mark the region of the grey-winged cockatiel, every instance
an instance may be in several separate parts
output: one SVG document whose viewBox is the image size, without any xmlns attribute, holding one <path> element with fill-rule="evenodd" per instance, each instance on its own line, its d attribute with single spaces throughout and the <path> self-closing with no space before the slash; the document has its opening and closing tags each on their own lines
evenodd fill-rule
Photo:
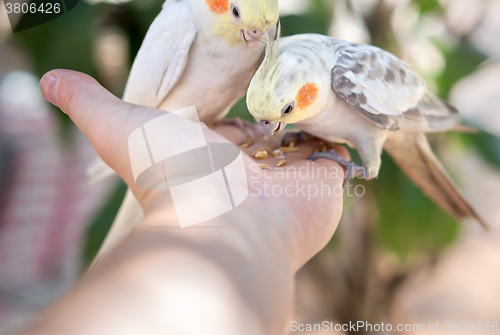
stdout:
<svg viewBox="0 0 500 335">
<path fill-rule="evenodd" d="M 265 134 L 270 135 L 282 130 L 288 124 L 294 124 L 304 132 L 300 136 L 292 135 L 296 140 L 307 138 L 306 134 L 331 142 L 345 143 L 358 150 L 363 163 L 361 167 L 345 159 L 332 150 L 314 153 L 310 159 L 326 158 L 336 161 L 347 169 L 345 182 L 356 176 L 371 179 L 377 177 L 381 164 L 381 156 L 383 148 L 413 181 L 417 185 L 446 212 L 459 219 L 470 217 L 487 226 L 453 183 L 432 151 L 425 134 L 466 128 L 461 126 L 455 109 L 428 92 L 424 82 L 401 61 L 392 54 L 373 46 L 354 43 L 314 34 L 305 34 L 278 39 L 269 43 L 265 59 L 252 81 L 247 94 L 247 103 L 249 110 Z"/>
<path fill-rule="evenodd" d="M 211 125 L 223 118 L 234 104 L 245 94 L 251 79 L 264 57 L 264 43 L 259 43 L 273 33 L 279 17 L 278 0 L 166 0 L 162 9 L 151 25 L 133 64 L 127 83 L 123 100 L 134 104 L 158 108 L 168 111 L 173 111 L 195 105 L 201 122 Z M 142 211 L 129 189 L 116 219 L 96 259 L 100 257 L 130 233 L 142 217 Z M 102 161 L 96 161 L 89 170 L 90 179 L 95 182 L 104 178 L 113 173 Z"/>
</svg>

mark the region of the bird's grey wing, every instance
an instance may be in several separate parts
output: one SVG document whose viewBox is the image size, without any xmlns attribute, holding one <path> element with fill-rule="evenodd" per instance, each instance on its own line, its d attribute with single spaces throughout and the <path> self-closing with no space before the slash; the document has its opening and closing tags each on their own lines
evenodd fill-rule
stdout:
<svg viewBox="0 0 500 335">
<path fill-rule="evenodd" d="M 360 44 L 346 43 L 342 45 L 337 45 L 337 59 L 336 64 L 332 71 L 332 89 L 353 108 L 378 126 L 392 131 L 400 129 L 408 131 L 440 131 L 452 128 L 457 124 L 456 111 L 452 108 L 427 92 L 425 83 L 401 61 L 393 55 L 376 47 Z"/>
<path fill-rule="evenodd" d="M 179 80 L 188 62 L 188 55 L 195 38 L 197 30 L 190 7 L 186 2 L 168 1 L 163 6 L 162 10 L 151 25 L 136 57 L 129 76 L 123 98 L 126 102 L 152 107 L 158 107 Z"/>
</svg>

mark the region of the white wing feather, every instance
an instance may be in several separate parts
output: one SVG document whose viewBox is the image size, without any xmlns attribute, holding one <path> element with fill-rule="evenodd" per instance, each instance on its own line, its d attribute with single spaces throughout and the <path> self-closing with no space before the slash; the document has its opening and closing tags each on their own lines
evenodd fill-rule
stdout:
<svg viewBox="0 0 500 335">
<path fill-rule="evenodd" d="M 193 20 L 191 10 L 186 2 L 166 1 L 161 11 L 151 25 L 136 57 L 129 76 L 123 98 L 127 102 L 152 107 L 158 107 L 181 77 L 188 61 L 189 50 L 196 36 L 196 27 Z M 101 160 L 96 158 L 87 171 L 91 183 L 96 183 L 106 179 L 115 173 Z"/>
<path fill-rule="evenodd" d="M 167 1 L 163 6 L 162 10 L 151 25 L 136 57 L 129 76 L 123 99 L 128 102 L 151 107 L 158 107 L 179 80 L 187 64 L 190 48 L 196 36 L 196 28 L 189 5 L 184 2 Z"/>
</svg>

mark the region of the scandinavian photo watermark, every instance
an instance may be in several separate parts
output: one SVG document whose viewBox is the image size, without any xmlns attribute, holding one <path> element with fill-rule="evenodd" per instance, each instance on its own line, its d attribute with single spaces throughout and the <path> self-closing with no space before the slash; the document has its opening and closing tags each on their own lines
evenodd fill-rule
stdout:
<svg viewBox="0 0 500 335">
<path fill-rule="evenodd" d="M 138 187 L 147 190 L 166 191 L 170 192 L 181 228 L 192 226 L 215 218 L 232 210 L 241 204 L 248 197 L 248 182 L 242 153 L 239 147 L 222 138 L 212 141 L 208 139 L 208 129 L 200 122 L 195 106 L 186 108 L 165 114 L 146 123 L 132 132 L 128 140 L 130 160 L 135 182 Z"/>
<path fill-rule="evenodd" d="M 355 184 L 351 182 L 344 187 L 340 184 L 331 185 L 326 180 L 333 179 L 343 180 L 343 175 L 338 168 L 332 167 L 319 166 L 312 161 L 308 160 L 305 166 L 298 167 L 288 166 L 274 170 L 268 169 L 261 169 L 258 163 L 251 166 L 251 172 L 249 179 L 250 196 L 257 197 L 301 197 L 311 201 L 318 197 L 344 196 L 353 197 L 363 197 L 366 192 L 365 186 L 361 184 Z"/>
<path fill-rule="evenodd" d="M 443 331 L 448 332 L 499 332 L 498 321 L 436 321 L 434 322 L 430 321 L 426 324 L 419 323 L 395 324 L 381 322 L 379 323 L 371 323 L 367 321 L 361 321 L 345 323 L 337 323 L 329 321 L 323 321 L 320 323 L 299 323 L 296 321 L 291 321 L 289 330 L 292 332 L 314 332 L 318 331 L 327 332 L 367 332 L 435 332 Z"/>
<path fill-rule="evenodd" d="M 74 8 L 78 4 L 79 0 L 4 0 L 5 9 L 13 32 L 15 33 L 41 25 L 53 20 L 65 14 Z"/>
</svg>

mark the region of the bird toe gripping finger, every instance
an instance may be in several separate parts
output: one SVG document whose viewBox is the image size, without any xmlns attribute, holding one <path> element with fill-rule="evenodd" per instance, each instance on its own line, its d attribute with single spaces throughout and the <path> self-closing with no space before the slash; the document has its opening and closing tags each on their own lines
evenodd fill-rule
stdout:
<svg viewBox="0 0 500 335">
<path fill-rule="evenodd" d="M 298 144 L 306 142 L 315 139 L 316 137 L 308 133 L 301 131 L 303 132 L 290 132 L 285 134 L 282 141 L 281 146 L 285 147 L 286 146 L 293 142 L 293 143 Z"/>
<path fill-rule="evenodd" d="M 248 134 L 248 136 L 255 140 L 263 136 L 262 132 L 258 125 L 254 123 L 244 120 L 241 119 L 237 117 L 238 118 L 224 119 L 219 121 L 214 124 L 215 128 L 217 126 L 234 126 L 242 130 Z"/>
<path fill-rule="evenodd" d="M 320 158 L 323 158 L 331 160 L 337 163 L 346 169 L 346 171 L 343 183 L 343 187 L 345 187 L 349 181 L 353 178 L 358 177 L 365 179 L 369 179 L 366 168 L 358 165 L 353 162 L 346 159 L 339 154 L 335 150 L 331 149 L 325 152 L 315 152 L 308 158 L 313 161 L 314 161 Z"/>
</svg>

